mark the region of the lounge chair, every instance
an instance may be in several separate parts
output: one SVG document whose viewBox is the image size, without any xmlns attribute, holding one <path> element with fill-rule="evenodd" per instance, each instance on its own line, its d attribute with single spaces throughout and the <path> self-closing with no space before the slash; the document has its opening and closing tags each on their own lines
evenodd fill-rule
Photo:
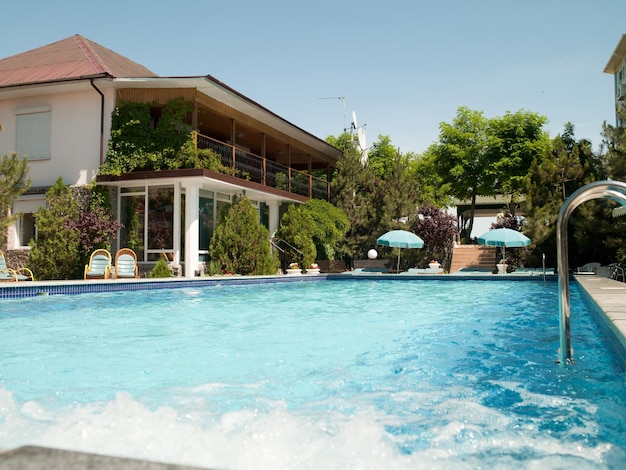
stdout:
<svg viewBox="0 0 626 470">
<path fill-rule="evenodd" d="M 19 281 L 34 280 L 33 274 L 31 270 L 27 268 L 23 268 L 13 269 L 7 266 L 5 257 L 3 252 L 0 250 L 0 281 L 12 281 L 16 282 Z"/>
<path fill-rule="evenodd" d="M 135 252 L 128 248 L 118 250 L 115 256 L 115 276 L 117 279 L 124 278 L 133 278 L 137 279 L 139 277 L 138 272 L 137 256 Z"/>
<path fill-rule="evenodd" d="M 97 249 L 91 254 L 89 264 L 85 265 L 84 275 L 84 279 L 110 279 L 111 261 L 111 255 L 106 249 Z"/>
<path fill-rule="evenodd" d="M 592 262 L 584 265 L 580 267 L 578 267 L 576 273 L 579 274 L 595 274 L 595 269 L 600 268 L 601 264 L 596 262 Z"/>
</svg>

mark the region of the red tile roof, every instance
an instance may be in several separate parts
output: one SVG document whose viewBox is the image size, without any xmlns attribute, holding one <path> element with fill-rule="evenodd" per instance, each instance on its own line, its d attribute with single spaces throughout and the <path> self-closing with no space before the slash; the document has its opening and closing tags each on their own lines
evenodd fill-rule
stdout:
<svg viewBox="0 0 626 470">
<path fill-rule="evenodd" d="M 109 76 L 115 78 L 126 78 L 159 77 L 148 69 L 115 52 L 108 49 L 79 35 L 75 35 L 66 39 L 0 60 L 0 87 L 15 86 L 85 78 L 97 76 Z"/>
</svg>

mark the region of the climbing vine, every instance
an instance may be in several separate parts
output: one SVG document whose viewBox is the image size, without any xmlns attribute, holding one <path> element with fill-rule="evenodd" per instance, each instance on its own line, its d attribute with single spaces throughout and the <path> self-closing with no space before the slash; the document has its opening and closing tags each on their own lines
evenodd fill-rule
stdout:
<svg viewBox="0 0 626 470">
<path fill-rule="evenodd" d="M 100 175 L 118 175 L 135 171 L 171 170 L 185 168 L 204 168 L 223 173 L 233 173 L 222 165 L 220 155 L 208 149 L 196 149 L 193 129 L 186 122 L 186 117 L 192 110 L 192 103 L 180 97 L 167 102 L 158 120 L 149 112 L 156 103 L 143 103 L 125 102 L 116 107 L 112 115 L 111 137 L 105 163 L 100 167 Z"/>
</svg>

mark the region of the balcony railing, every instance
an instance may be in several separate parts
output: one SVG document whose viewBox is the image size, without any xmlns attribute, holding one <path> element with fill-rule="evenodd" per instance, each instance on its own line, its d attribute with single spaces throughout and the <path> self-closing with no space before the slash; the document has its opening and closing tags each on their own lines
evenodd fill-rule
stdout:
<svg viewBox="0 0 626 470">
<path fill-rule="evenodd" d="M 303 196 L 317 199 L 330 200 L 330 187 L 329 182 L 304 172 L 299 171 L 232 146 L 201 134 L 196 134 L 196 145 L 198 149 L 210 149 L 221 157 L 222 166 L 235 170 L 234 176 L 248 181 L 252 181 L 266 186 L 286 191 Z"/>
</svg>

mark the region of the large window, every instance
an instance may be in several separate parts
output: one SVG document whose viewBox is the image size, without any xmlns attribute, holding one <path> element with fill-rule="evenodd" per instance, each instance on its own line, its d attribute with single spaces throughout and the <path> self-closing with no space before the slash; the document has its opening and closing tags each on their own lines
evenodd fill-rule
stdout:
<svg viewBox="0 0 626 470">
<path fill-rule="evenodd" d="M 199 249 L 200 261 L 208 261 L 209 257 L 209 247 L 215 226 L 215 208 L 213 192 L 205 191 L 201 190 L 199 200 Z"/>
<path fill-rule="evenodd" d="M 145 248 L 144 239 L 145 213 L 145 187 L 137 188 L 124 188 L 122 192 L 120 218 L 123 227 L 120 232 L 120 247 L 127 247 L 133 250 L 137 254 L 138 260 L 143 261 Z"/>
<path fill-rule="evenodd" d="M 157 261 L 165 256 L 169 260 L 173 260 L 174 248 L 174 187 L 170 186 L 136 187 L 121 188 L 121 196 L 120 219 L 124 227 L 120 232 L 120 247 L 128 247 L 136 251 L 139 261 Z M 181 215 L 184 214 L 184 196 L 181 194 Z M 181 256 L 184 251 L 184 244 L 181 240 Z"/>
<path fill-rule="evenodd" d="M 166 187 L 150 187 L 148 191 L 148 259 L 155 261 L 160 258 L 161 253 L 165 253 L 167 257 L 171 260 L 173 252 L 173 231 L 174 221 L 173 217 L 174 199 L 174 190 L 172 186 Z"/>
<path fill-rule="evenodd" d="M 51 158 L 51 107 L 39 107 L 19 110 L 15 110 L 17 135 L 16 136 L 16 149 L 19 155 L 28 157 L 28 161 L 42 160 Z"/>
</svg>

